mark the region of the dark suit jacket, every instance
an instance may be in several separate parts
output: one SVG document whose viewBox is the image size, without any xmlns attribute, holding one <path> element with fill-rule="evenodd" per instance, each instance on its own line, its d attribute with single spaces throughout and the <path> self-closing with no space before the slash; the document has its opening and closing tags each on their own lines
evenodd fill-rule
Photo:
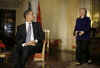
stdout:
<svg viewBox="0 0 100 68">
<path fill-rule="evenodd" d="M 42 48 L 42 44 L 44 43 L 42 43 L 45 38 L 44 32 L 43 31 L 39 23 L 37 22 L 32 22 L 33 28 L 34 39 L 39 41 L 38 42 L 36 45 L 36 46 L 38 49 L 39 50 L 43 49 Z M 25 43 L 26 37 L 26 24 L 25 23 L 17 27 L 16 39 L 16 43 L 17 47 L 21 47 L 22 44 Z"/>
</svg>

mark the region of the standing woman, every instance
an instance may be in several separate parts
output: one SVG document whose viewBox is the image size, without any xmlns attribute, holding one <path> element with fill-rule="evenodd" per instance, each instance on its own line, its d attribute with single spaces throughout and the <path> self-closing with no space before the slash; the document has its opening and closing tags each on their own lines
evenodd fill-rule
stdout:
<svg viewBox="0 0 100 68">
<path fill-rule="evenodd" d="M 89 48 L 87 47 L 89 47 L 90 33 L 91 25 L 91 21 L 89 17 L 87 17 L 87 10 L 84 8 L 80 8 L 79 13 L 80 11 L 80 15 L 78 19 L 77 17 L 76 24 L 74 30 L 74 35 L 76 38 L 76 56 L 77 64 L 81 64 L 88 63 L 89 57 Z"/>
</svg>

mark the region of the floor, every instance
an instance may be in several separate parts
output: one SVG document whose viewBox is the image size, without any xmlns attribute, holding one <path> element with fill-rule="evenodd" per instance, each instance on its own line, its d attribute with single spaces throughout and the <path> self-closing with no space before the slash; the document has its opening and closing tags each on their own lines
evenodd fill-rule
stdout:
<svg viewBox="0 0 100 68">
<path fill-rule="evenodd" d="M 26 68 L 100 68 L 100 65 L 95 63 L 91 64 L 84 64 L 79 66 L 75 65 L 75 60 L 74 62 L 75 58 L 74 60 L 75 57 L 73 56 L 75 55 L 70 52 L 59 52 L 55 54 L 52 54 L 47 58 L 45 62 L 36 62 L 32 61 L 26 64 Z M 8 63 L 6 64 L 0 64 L 0 68 L 14 68 L 12 67 L 13 63 Z"/>
</svg>

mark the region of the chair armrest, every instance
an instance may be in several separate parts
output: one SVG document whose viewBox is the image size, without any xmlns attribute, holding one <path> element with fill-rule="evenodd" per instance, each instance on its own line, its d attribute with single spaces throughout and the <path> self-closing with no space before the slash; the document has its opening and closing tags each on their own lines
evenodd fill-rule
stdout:
<svg viewBox="0 0 100 68">
<path fill-rule="evenodd" d="M 45 56 L 45 50 L 46 44 L 46 40 L 44 40 L 43 43 L 42 54 L 44 58 Z"/>
<path fill-rule="evenodd" d="M 44 40 L 43 43 L 42 54 L 45 59 L 45 57 L 46 45 L 49 50 L 49 40 Z"/>
</svg>

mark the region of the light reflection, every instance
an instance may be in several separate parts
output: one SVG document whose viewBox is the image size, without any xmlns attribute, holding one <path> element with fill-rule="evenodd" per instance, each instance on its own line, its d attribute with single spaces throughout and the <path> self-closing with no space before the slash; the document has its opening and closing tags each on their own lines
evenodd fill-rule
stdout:
<svg viewBox="0 0 100 68">
<path fill-rule="evenodd" d="M 93 17 L 95 22 L 98 22 L 100 17 L 100 13 L 98 12 L 96 13 L 95 13 Z"/>
</svg>

